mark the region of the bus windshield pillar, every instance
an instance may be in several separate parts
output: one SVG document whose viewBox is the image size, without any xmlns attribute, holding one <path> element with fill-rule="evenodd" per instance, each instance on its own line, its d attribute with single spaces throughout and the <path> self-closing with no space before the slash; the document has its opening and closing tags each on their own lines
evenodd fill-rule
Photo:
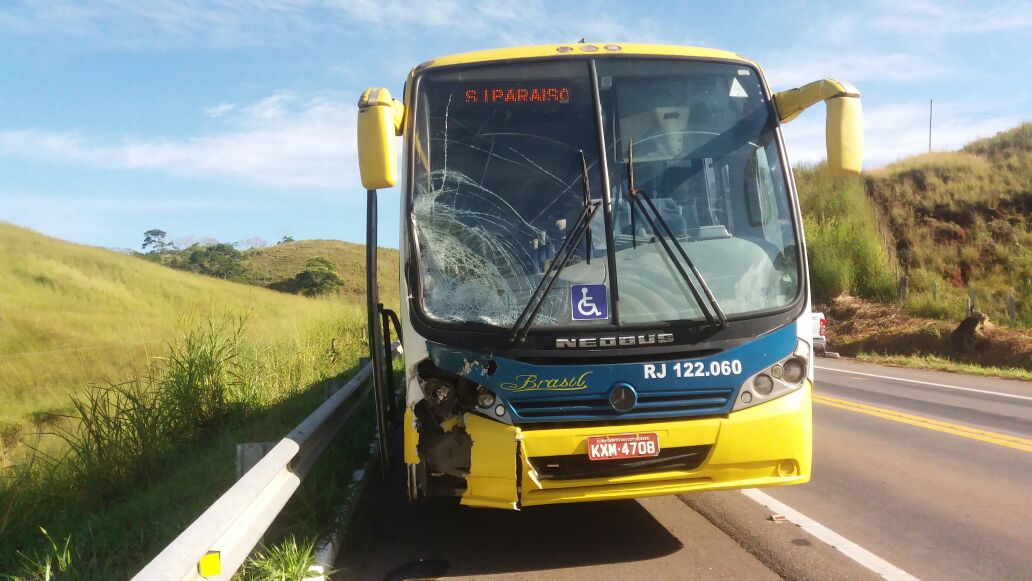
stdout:
<svg viewBox="0 0 1032 581">
<path fill-rule="evenodd" d="M 386 381 L 385 354 L 383 348 L 382 331 L 378 309 L 377 260 L 378 237 L 377 228 L 377 190 L 369 189 L 367 195 L 366 281 L 367 291 L 367 313 L 368 339 L 373 385 L 375 409 L 379 441 L 379 456 L 382 476 L 386 477 L 388 466 L 388 456 L 386 398 Z"/>
</svg>

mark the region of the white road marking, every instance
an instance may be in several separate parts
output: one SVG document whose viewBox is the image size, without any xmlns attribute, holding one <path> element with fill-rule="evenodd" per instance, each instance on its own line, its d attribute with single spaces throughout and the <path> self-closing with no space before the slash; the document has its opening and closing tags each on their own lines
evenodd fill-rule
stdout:
<svg viewBox="0 0 1032 581">
<path fill-rule="evenodd" d="M 783 503 L 756 489 L 745 489 L 740 491 L 750 499 L 786 517 L 788 521 L 792 522 L 812 535 L 840 551 L 864 567 L 887 579 L 894 580 L 917 580 L 913 576 L 878 556 Z"/>
<path fill-rule="evenodd" d="M 898 377 L 880 375 L 849 370 L 816 366 L 814 366 L 815 369 L 839 372 L 877 378 L 911 383 L 945 388 L 980 393 L 1002 397 L 1032 401 L 1032 397 L 1006 393 L 950 385 L 902 378 Z"/>
</svg>

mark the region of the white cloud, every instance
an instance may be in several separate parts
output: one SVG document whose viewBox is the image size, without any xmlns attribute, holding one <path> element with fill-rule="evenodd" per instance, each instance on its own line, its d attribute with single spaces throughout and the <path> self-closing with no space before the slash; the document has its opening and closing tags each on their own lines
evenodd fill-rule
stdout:
<svg viewBox="0 0 1032 581">
<path fill-rule="evenodd" d="M 814 80 L 824 78 L 835 78 L 855 83 L 863 91 L 862 82 L 888 82 L 915 84 L 934 79 L 948 78 L 952 73 L 949 67 L 931 56 L 902 52 L 889 52 L 878 50 L 825 51 L 818 47 L 811 47 L 806 49 L 781 52 L 773 56 L 765 66 L 765 73 L 774 90 L 782 90 L 799 86 Z"/>
<path fill-rule="evenodd" d="M 99 46 L 132 49 L 182 44 L 228 47 L 302 43 L 319 34 L 335 37 L 360 34 L 367 42 L 375 29 L 390 31 L 403 42 L 414 32 L 435 31 L 472 40 L 490 40 L 497 45 L 518 45 L 542 42 L 574 42 L 583 36 L 593 41 L 620 41 L 661 37 L 663 30 L 657 21 L 645 17 L 630 23 L 613 16 L 601 4 L 568 6 L 536 0 L 424 0 L 420 2 L 393 0 L 187 0 L 104 0 L 87 5 L 71 0 L 20 0 L 0 15 L 0 31 L 27 37 L 51 38 L 64 35 Z"/>
<path fill-rule="evenodd" d="M 957 34 L 979 34 L 1032 28 L 1032 3 L 1022 0 L 989 5 L 981 2 L 958 3 L 939 0 L 881 0 L 875 11 L 876 16 L 872 21 L 873 27 L 908 37 L 916 36 L 921 37 L 941 36 Z"/>
<path fill-rule="evenodd" d="M 489 2 L 470 0 L 425 0 L 419 3 L 377 0 L 331 0 L 329 4 L 353 22 L 363 23 L 394 32 L 413 29 L 441 31 L 476 40 L 490 40 L 498 46 L 556 42 L 575 42 L 582 37 L 592 41 L 623 41 L 646 38 L 655 38 L 661 34 L 660 28 L 654 20 L 645 17 L 633 23 L 618 19 L 602 7 L 589 5 L 570 5 L 572 9 L 561 4 L 544 2 L 540 0 L 496 0 Z"/>
<path fill-rule="evenodd" d="M 220 117 L 236 108 L 235 105 L 230 103 L 222 103 L 213 107 L 207 108 L 203 111 L 211 118 L 216 118 Z"/>
<path fill-rule="evenodd" d="M 266 186 L 321 188 L 355 188 L 357 169 L 354 100 L 337 97 L 302 98 L 290 93 L 278 93 L 249 105 L 241 106 L 224 103 L 211 109 L 226 127 L 222 132 L 176 140 L 155 138 L 125 140 L 115 143 L 97 141 L 75 132 L 54 132 L 35 130 L 14 130 L 0 132 L 0 156 L 107 169 L 148 170 L 179 176 L 222 179 L 234 182 Z"/>
<path fill-rule="evenodd" d="M 101 46 L 133 49 L 143 47 L 163 47 L 172 44 L 196 44 L 225 47 L 272 44 L 303 36 L 323 25 L 304 11 L 316 3 L 308 0 L 150 0 L 102 0 L 92 3 L 84 3 L 73 0 L 16 0 L 0 17 L 0 30 L 19 35 L 51 39 L 57 36 L 65 36 Z"/>
<path fill-rule="evenodd" d="M 864 164 L 866 168 L 880 167 L 908 156 L 928 152 L 928 102 L 911 101 L 903 103 L 864 109 L 864 130 L 865 144 Z M 1024 120 L 1018 117 L 991 115 L 976 119 L 961 105 L 954 103 L 936 103 L 933 116 L 932 143 L 933 151 L 955 150 L 978 138 L 986 137 L 1018 125 Z M 791 163 L 817 162 L 825 158 L 825 135 L 823 107 L 817 107 L 783 127 Z"/>
</svg>

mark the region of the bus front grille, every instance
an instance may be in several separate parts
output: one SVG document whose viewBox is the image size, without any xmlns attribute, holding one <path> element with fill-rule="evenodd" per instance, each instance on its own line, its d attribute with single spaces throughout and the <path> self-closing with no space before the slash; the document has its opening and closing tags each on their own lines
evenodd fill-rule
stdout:
<svg viewBox="0 0 1032 581">
<path fill-rule="evenodd" d="M 549 398 L 519 399 L 510 400 L 510 405 L 518 418 L 528 421 L 554 421 L 649 418 L 664 418 L 721 414 L 727 413 L 733 392 L 733 388 L 710 388 L 712 389 L 645 392 L 639 393 L 637 402 L 633 409 L 626 412 L 617 412 L 609 403 L 607 394 L 590 394 Z"/>
<path fill-rule="evenodd" d="M 540 480 L 568 480 L 615 477 L 647 473 L 675 471 L 689 471 L 698 468 L 705 459 L 712 445 L 700 445 L 663 449 L 656 457 L 621 459 L 617 460 L 591 461 L 586 454 L 539 457 L 527 458 Z"/>
</svg>

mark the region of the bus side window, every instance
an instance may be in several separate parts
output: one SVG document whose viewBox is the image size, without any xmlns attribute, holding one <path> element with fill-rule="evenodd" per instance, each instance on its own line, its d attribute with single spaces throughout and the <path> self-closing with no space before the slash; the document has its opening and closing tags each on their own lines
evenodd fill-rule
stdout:
<svg viewBox="0 0 1032 581">
<path fill-rule="evenodd" d="M 759 147 L 754 150 L 754 154 L 749 156 L 746 162 L 744 191 L 746 198 L 749 223 L 752 227 L 765 226 L 778 215 L 773 199 L 774 189 L 766 154 L 765 148 Z"/>
<path fill-rule="evenodd" d="M 775 245 L 780 249 L 784 249 L 784 240 L 780 220 L 781 208 L 777 205 L 774 177 L 771 173 L 772 169 L 768 160 L 767 147 L 757 147 L 747 159 L 745 171 L 745 190 L 750 226 L 762 228 L 762 238 Z"/>
</svg>

